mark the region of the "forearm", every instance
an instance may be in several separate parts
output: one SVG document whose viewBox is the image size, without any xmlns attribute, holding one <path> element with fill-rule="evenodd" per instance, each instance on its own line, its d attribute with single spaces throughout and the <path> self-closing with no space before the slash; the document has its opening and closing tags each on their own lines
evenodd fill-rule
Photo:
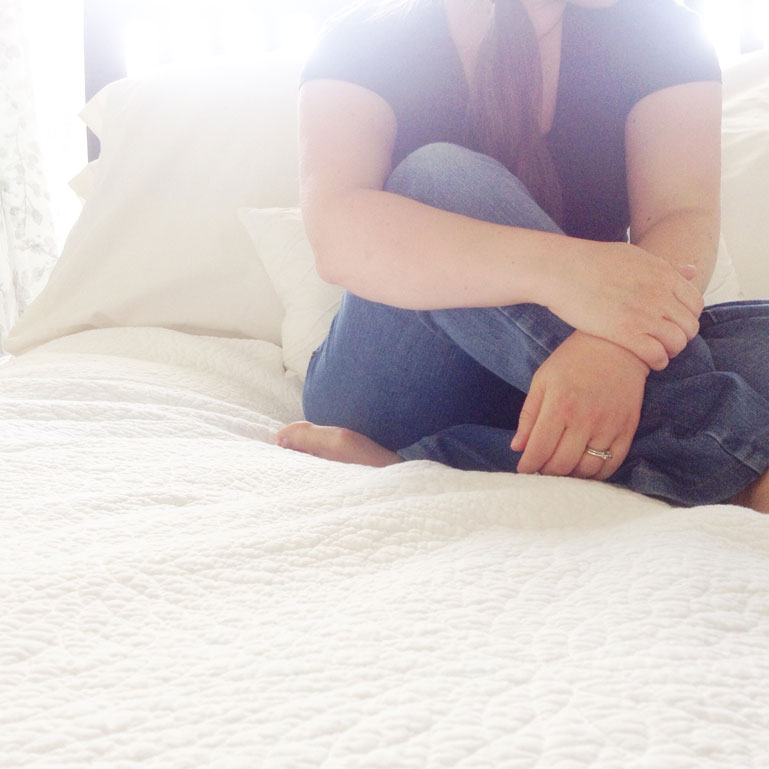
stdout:
<svg viewBox="0 0 769 769">
<path fill-rule="evenodd" d="M 704 294 L 714 271 L 720 236 L 720 219 L 718 214 L 702 209 L 687 209 L 673 212 L 653 225 L 637 240 L 633 239 L 632 242 L 647 251 L 663 258 L 675 265 L 691 264 L 695 266 L 697 271 L 692 283 Z"/>
<path fill-rule="evenodd" d="M 531 302 L 547 305 L 550 286 L 564 272 L 559 266 L 588 256 L 590 249 L 602 245 L 559 235 L 489 223 L 434 208 L 401 196 L 376 190 L 358 190 L 319 208 L 305 210 L 305 225 L 316 255 L 318 271 L 325 280 L 338 284 L 367 299 L 410 309 L 439 309 L 453 307 L 496 306 Z"/>
</svg>

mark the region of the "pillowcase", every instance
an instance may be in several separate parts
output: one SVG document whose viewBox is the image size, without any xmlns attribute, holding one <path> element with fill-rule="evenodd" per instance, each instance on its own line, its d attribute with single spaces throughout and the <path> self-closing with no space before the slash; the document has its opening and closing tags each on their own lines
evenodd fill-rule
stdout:
<svg viewBox="0 0 769 769">
<path fill-rule="evenodd" d="M 769 50 L 746 57 L 736 65 L 725 70 L 724 79 L 723 162 L 722 197 L 723 231 L 738 272 L 741 286 L 749 298 L 769 298 Z"/>
<path fill-rule="evenodd" d="M 705 306 L 742 299 L 744 296 L 723 232 L 720 237 L 720 242 L 713 274 L 704 295 Z"/>
<path fill-rule="evenodd" d="M 341 301 L 343 288 L 323 282 L 316 272 L 314 256 L 306 236 L 299 208 L 278 208 L 264 209 L 240 208 L 237 214 L 244 225 L 281 301 L 284 313 L 282 328 L 283 358 L 285 369 L 304 380 L 312 353 L 325 338 Z"/>
<path fill-rule="evenodd" d="M 295 206 L 298 198 L 298 169 L 296 139 L 296 97 L 300 62 L 271 55 L 254 65 L 164 71 L 144 79 L 119 81 L 108 86 L 88 104 L 82 116 L 102 140 L 101 156 L 78 181 L 78 191 L 87 199 L 44 290 L 19 321 L 8 340 L 8 350 L 17 355 L 49 340 L 87 329 L 121 326 L 158 326 L 203 335 L 260 339 L 279 344 L 282 315 L 280 302 L 235 213 L 239 206 Z"/>
</svg>

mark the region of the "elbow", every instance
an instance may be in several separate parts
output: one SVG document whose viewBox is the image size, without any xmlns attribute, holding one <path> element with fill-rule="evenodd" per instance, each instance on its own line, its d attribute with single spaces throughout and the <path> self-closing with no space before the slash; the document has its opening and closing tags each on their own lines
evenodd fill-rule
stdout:
<svg viewBox="0 0 769 769">
<path fill-rule="evenodd" d="M 327 283 L 341 285 L 339 257 L 339 249 L 334 247 L 333 238 L 328 238 L 323 231 L 324 228 L 310 227 L 305 221 L 305 231 L 314 259 L 315 270 L 320 279 Z"/>
<path fill-rule="evenodd" d="M 313 253 L 316 273 L 324 282 L 341 286 L 344 278 L 343 260 L 344 254 L 344 245 L 340 238 L 340 232 L 344 232 L 344 227 L 335 226 L 335 209 L 327 206 L 320 208 L 314 207 L 303 207 L 302 213 L 306 237 Z"/>
<path fill-rule="evenodd" d="M 315 251 L 315 266 L 316 272 L 322 281 L 330 284 L 341 285 L 341 282 L 338 276 L 332 259 L 324 258 Z"/>
</svg>

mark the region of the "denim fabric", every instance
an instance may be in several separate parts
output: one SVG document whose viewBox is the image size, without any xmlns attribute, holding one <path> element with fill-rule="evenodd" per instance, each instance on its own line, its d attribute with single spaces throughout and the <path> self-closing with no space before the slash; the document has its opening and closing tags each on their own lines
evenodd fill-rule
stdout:
<svg viewBox="0 0 769 769">
<path fill-rule="evenodd" d="M 521 407 L 536 369 L 574 329 L 544 307 L 528 303 L 504 307 L 412 311 L 371 302 L 346 292 L 329 335 L 313 356 L 304 387 L 305 418 L 319 424 L 343 426 L 366 435 L 408 460 L 429 459 L 461 469 L 513 472 L 521 455 L 509 449 Z M 640 423 L 628 456 L 610 482 L 678 504 L 689 505 L 723 502 L 748 485 L 769 467 L 769 302 L 736 302 L 705 308 L 700 333 L 662 372 L 652 372 L 648 379 Z M 497 161 L 451 144 L 431 144 L 409 155 L 391 174 L 385 189 L 442 209 L 492 222 L 552 232 L 560 230 L 531 198 L 524 186 Z"/>
</svg>

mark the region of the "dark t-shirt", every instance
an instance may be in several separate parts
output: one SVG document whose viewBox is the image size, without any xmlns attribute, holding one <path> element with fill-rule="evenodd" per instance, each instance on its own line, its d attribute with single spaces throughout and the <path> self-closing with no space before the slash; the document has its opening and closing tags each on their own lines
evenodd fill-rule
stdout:
<svg viewBox="0 0 769 769">
<path fill-rule="evenodd" d="M 571 236 L 600 240 L 626 240 L 630 221 L 625 158 L 625 122 L 632 107 L 650 93 L 679 84 L 700 81 L 721 81 L 721 72 L 714 50 L 704 37 L 699 18 L 673 0 L 620 0 L 608 8 L 592 9 L 568 4 L 564 15 L 560 78 L 553 127 L 546 138 L 560 178 L 563 195 L 563 230 Z M 377 93 L 391 105 L 397 120 L 397 135 L 392 159 L 393 167 L 408 154 L 426 144 L 441 141 L 466 144 L 468 88 L 461 61 L 450 34 L 443 3 L 435 0 L 407 14 L 373 17 L 355 12 L 328 31 L 310 58 L 302 74 L 302 82 L 321 78 L 352 82 Z"/>
</svg>

